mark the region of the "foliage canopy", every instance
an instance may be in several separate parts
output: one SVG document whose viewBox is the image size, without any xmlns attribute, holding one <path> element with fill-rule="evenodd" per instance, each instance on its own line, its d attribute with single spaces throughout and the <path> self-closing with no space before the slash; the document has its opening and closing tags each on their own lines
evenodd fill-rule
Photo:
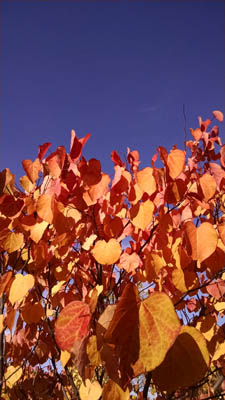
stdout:
<svg viewBox="0 0 225 400">
<path fill-rule="evenodd" d="M 64 399 L 99 400 L 128 399 L 140 376 L 145 376 L 144 387 L 137 395 L 139 399 L 147 399 L 149 387 L 157 392 L 157 399 L 183 399 L 213 398 L 218 388 L 212 381 L 216 373 L 220 378 L 220 390 L 225 392 L 225 356 L 224 325 L 222 321 L 225 311 L 225 147 L 221 142 L 218 125 L 211 126 L 213 121 L 223 122 L 223 113 L 214 110 L 212 118 L 204 121 L 199 117 L 199 128 L 191 131 L 192 139 L 185 142 L 185 151 L 174 146 L 169 153 L 163 146 L 158 147 L 149 167 L 140 168 L 139 152 L 128 149 L 126 161 L 122 161 L 116 150 L 111 155 L 115 172 L 113 179 L 101 171 L 101 162 L 95 159 L 86 160 L 82 155 L 82 149 L 90 135 L 80 139 L 72 132 L 69 154 L 62 145 L 49 155 L 50 142 L 39 146 L 38 157 L 33 161 L 28 159 L 21 162 L 26 174 L 20 178 L 21 189 L 16 186 L 14 175 L 6 168 L 0 174 L 0 308 L 0 365 L 1 399 Z"/>
</svg>

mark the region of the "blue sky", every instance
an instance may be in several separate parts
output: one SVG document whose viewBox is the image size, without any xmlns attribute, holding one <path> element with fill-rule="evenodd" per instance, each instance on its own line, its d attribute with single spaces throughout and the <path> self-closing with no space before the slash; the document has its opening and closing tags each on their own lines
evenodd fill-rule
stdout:
<svg viewBox="0 0 225 400">
<path fill-rule="evenodd" d="M 197 126 L 197 116 L 208 117 L 213 109 L 224 110 L 224 0 L 111 1 L 39 0 L 25 1 L 1 0 L 1 63 L 0 68 L 1 100 L 0 170 L 8 167 L 18 177 L 24 174 L 20 161 L 27 158 L 34 160 L 37 155 L 38 145 L 48 141 L 52 143 L 52 152 L 61 144 L 69 151 L 71 129 L 75 129 L 79 138 L 87 133 L 92 135 L 85 147 L 84 155 L 87 159 L 96 158 L 101 161 L 103 170 L 111 175 L 113 171 L 110 153 L 115 149 L 124 157 L 128 146 L 139 151 L 143 168 L 150 162 L 157 146 L 162 145 L 169 148 L 176 143 L 182 149 L 184 140 L 184 121 L 182 107 L 185 103 L 188 128 Z"/>
</svg>

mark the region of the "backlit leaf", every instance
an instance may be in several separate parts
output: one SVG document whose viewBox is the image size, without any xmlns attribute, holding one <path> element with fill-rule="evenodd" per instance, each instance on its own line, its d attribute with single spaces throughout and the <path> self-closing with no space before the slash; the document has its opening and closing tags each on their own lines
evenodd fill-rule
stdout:
<svg viewBox="0 0 225 400">
<path fill-rule="evenodd" d="M 202 335 L 195 327 L 183 326 L 174 344 L 168 352 L 164 361 L 152 374 L 154 383 L 162 390 L 166 390 L 170 393 L 180 388 L 192 386 L 204 377 L 209 365 L 209 355 L 204 337 Z"/>
<path fill-rule="evenodd" d="M 37 201 L 37 215 L 45 221 L 51 224 L 53 219 L 52 200 L 52 196 L 48 194 L 44 194 L 40 196 Z"/>
<path fill-rule="evenodd" d="M 17 366 L 9 365 L 5 373 L 4 378 L 6 382 L 6 385 L 10 388 L 12 388 L 15 383 L 21 378 L 22 374 L 22 368 L 19 366 Z"/>
<path fill-rule="evenodd" d="M 38 178 L 39 174 L 39 172 L 41 169 L 41 165 L 39 160 L 38 158 L 33 162 L 28 159 L 22 161 L 22 164 L 25 171 L 28 177 L 32 183 L 35 183 Z"/>
<path fill-rule="evenodd" d="M 9 295 L 9 301 L 10 301 L 12 305 L 17 301 L 21 300 L 22 299 L 26 296 L 28 292 L 34 285 L 35 281 L 33 276 L 29 274 L 25 275 L 20 274 L 16 274 L 15 279 L 14 279 L 10 288 Z"/>
<path fill-rule="evenodd" d="M 71 356 L 71 353 L 67 352 L 69 351 L 63 350 L 65 351 L 61 351 L 60 358 L 60 359 L 61 362 L 63 369 L 69 360 Z"/>
<path fill-rule="evenodd" d="M 152 201 L 148 200 L 146 202 L 140 203 L 135 205 L 131 207 L 130 211 L 130 215 L 131 221 L 134 226 L 143 230 L 145 230 L 152 220 L 153 213 L 154 209 L 154 205 Z"/>
<path fill-rule="evenodd" d="M 10 272 L 7 272 L 3 275 L 0 277 L 0 297 L 1 297 L 5 290 L 8 284 L 11 279 L 12 275 L 12 271 L 8 271 Z"/>
<path fill-rule="evenodd" d="M 4 316 L 3 314 L 0 314 L 0 333 L 3 331 L 4 327 L 4 322 L 3 324 Z"/>
<path fill-rule="evenodd" d="M 185 160 L 185 152 L 181 150 L 177 149 L 175 149 L 170 152 L 168 156 L 167 163 L 169 170 L 169 174 L 173 180 L 174 179 L 175 179 L 180 175 L 184 168 Z"/>
<path fill-rule="evenodd" d="M 224 118 L 223 113 L 220 111 L 216 110 L 212 112 L 213 116 L 220 122 L 223 122 Z"/>
<path fill-rule="evenodd" d="M 164 359 L 168 351 L 173 344 L 180 331 L 181 326 L 171 300 L 165 293 L 155 292 L 142 302 L 141 303 L 139 311 L 139 331 L 140 341 L 139 362 L 141 361 L 146 371 L 150 371 L 156 368 Z"/>
<path fill-rule="evenodd" d="M 118 265 L 121 269 L 125 269 L 128 273 L 133 273 L 142 263 L 141 259 L 140 258 L 137 253 L 133 252 L 135 253 L 130 254 L 126 253 L 123 253 L 120 258 Z"/>
<path fill-rule="evenodd" d="M 48 223 L 49 222 L 43 221 L 39 223 L 34 224 L 36 225 L 31 226 L 30 231 L 31 231 L 30 236 L 32 240 L 36 243 L 38 243 L 42 237 L 48 225 Z"/>
<path fill-rule="evenodd" d="M 206 202 L 214 196 L 217 188 L 216 182 L 213 176 L 207 173 L 206 173 L 202 175 L 199 180 L 200 184 L 202 190 L 204 195 L 204 199 Z"/>
<path fill-rule="evenodd" d="M 24 242 L 24 238 L 22 233 L 9 232 L 6 237 L 6 238 L 3 242 L 3 246 L 5 250 L 9 253 L 11 253 L 19 249 L 23 246 Z"/>
<path fill-rule="evenodd" d="M 61 311 L 56 322 L 55 329 L 55 334 L 56 340 L 58 345 L 61 350 L 66 350 L 71 352 L 73 348 L 79 347 L 84 339 L 88 333 L 88 328 L 91 317 L 90 309 L 88 305 L 82 301 L 72 301 Z"/>
<path fill-rule="evenodd" d="M 98 400 L 100 397 L 102 393 L 102 388 L 98 382 L 99 381 L 95 381 L 91 382 L 88 378 L 85 382 L 85 385 L 82 381 L 82 383 L 79 390 L 80 399 L 83 400 Z"/>
<path fill-rule="evenodd" d="M 147 167 L 143 169 L 139 171 L 138 171 L 136 176 L 138 185 L 140 186 L 144 193 L 145 191 L 150 197 L 156 190 L 156 184 L 155 179 L 153 173 L 153 168 Z"/>
<path fill-rule="evenodd" d="M 107 265 L 114 264 L 119 259 L 121 252 L 121 247 L 117 240 L 115 239 L 110 239 L 107 243 L 105 240 L 101 240 L 97 241 L 92 251 L 92 253 L 96 261 L 100 264 L 109 264 Z"/>
<path fill-rule="evenodd" d="M 201 262 L 208 258 L 216 250 L 218 239 L 217 233 L 212 224 L 206 222 L 202 223 L 197 229 L 191 221 L 188 221 L 185 225 L 185 231 L 189 241 L 191 248 L 192 254 L 192 258 Z"/>
</svg>

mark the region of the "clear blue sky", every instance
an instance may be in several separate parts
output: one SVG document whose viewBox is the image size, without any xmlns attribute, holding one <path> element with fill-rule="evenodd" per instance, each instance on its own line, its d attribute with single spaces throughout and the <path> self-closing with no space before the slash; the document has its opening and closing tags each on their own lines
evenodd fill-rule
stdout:
<svg viewBox="0 0 225 400">
<path fill-rule="evenodd" d="M 198 114 L 205 118 L 215 109 L 224 110 L 224 0 L 130 1 L 99 1 L 39 0 L 23 1 L 1 0 L 1 63 L 0 68 L 1 100 L 0 170 L 8 167 L 18 177 L 24 174 L 20 161 L 27 158 L 36 159 L 38 145 L 48 141 L 52 142 L 52 151 L 63 144 L 69 152 L 70 130 L 75 129 L 79 138 L 90 132 L 92 135 L 85 147 L 84 156 L 101 160 L 103 171 L 112 174 L 111 151 L 115 149 L 123 156 L 128 146 L 139 151 L 143 168 L 150 162 L 157 146 L 163 145 L 169 148 L 176 143 L 182 148 L 184 139 L 184 124 L 182 105 L 186 104 L 187 126 L 196 126 Z"/>
</svg>

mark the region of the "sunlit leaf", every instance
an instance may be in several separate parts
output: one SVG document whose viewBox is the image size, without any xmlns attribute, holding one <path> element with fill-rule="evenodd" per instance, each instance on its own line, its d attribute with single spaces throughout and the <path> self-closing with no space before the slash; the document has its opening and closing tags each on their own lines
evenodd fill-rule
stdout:
<svg viewBox="0 0 225 400">
<path fill-rule="evenodd" d="M 173 180 L 174 179 L 175 179 L 180 175 L 184 168 L 185 160 L 185 152 L 181 150 L 177 149 L 175 149 L 170 152 L 168 156 L 167 163 L 169 170 L 169 174 Z"/>
<path fill-rule="evenodd" d="M 136 176 L 138 185 L 140 186 L 140 188 L 150 196 L 156 191 L 156 184 L 155 179 L 153 173 L 153 168 L 147 167 L 143 169 L 138 171 Z"/>
<path fill-rule="evenodd" d="M 5 382 L 6 380 L 6 385 L 10 388 L 12 388 L 15 383 L 21 378 L 22 374 L 22 368 L 19 366 L 15 366 L 12 365 L 8 366 L 4 376 Z"/>
<path fill-rule="evenodd" d="M 4 322 L 3 324 L 4 316 L 3 314 L 0 314 L 0 333 L 3 331 L 4 327 Z"/>
<path fill-rule="evenodd" d="M 63 350 L 65 351 L 61 351 L 60 358 L 60 359 L 61 362 L 63 369 L 69 360 L 71 356 L 71 353 L 67 352 L 69 351 Z"/>
<path fill-rule="evenodd" d="M 224 118 L 223 113 L 220 111 L 216 110 L 212 112 L 213 116 L 220 122 L 223 122 Z"/>
<path fill-rule="evenodd" d="M 24 275 L 20 274 L 16 274 L 15 279 L 14 279 L 10 288 L 9 295 L 9 301 L 10 301 L 12 305 L 17 301 L 18 301 L 24 298 L 27 294 L 29 290 L 33 287 L 35 282 L 34 277 L 30 274 Z"/>
<path fill-rule="evenodd" d="M 102 393 L 102 389 L 98 381 L 91 382 L 88 378 L 85 382 L 85 385 L 82 381 L 82 383 L 79 390 L 80 399 L 83 400 L 98 400 L 100 397 Z"/>
<path fill-rule="evenodd" d="M 6 238 L 3 242 L 3 246 L 6 252 L 11 253 L 19 249 L 23 246 L 24 242 L 24 238 L 22 233 L 9 232 L 6 237 Z"/>
<path fill-rule="evenodd" d="M 24 169 L 28 177 L 32 183 L 35 183 L 38 178 L 40 170 L 41 170 L 41 165 L 39 159 L 37 158 L 33 163 L 30 159 L 24 160 L 23 159 L 22 164 Z"/>
<path fill-rule="evenodd" d="M 118 243 L 116 239 L 110 239 L 107 243 L 105 240 L 101 240 L 97 241 L 92 251 L 92 253 L 94 257 L 99 264 L 107 264 L 109 265 L 114 263 L 119 259 L 121 252 L 121 247 L 119 243 Z"/>
<path fill-rule="evenodd" d="M 88 328 L 91 317 L 90 307 L 85 303 L 81 301 L 72 301 L 61 311 L 56 322 L 55 329 L 55 334 L 56 340 L 58 345 L 61 350 L 66 350 L 71 352 L 74 347 L 80 346 L 83 340 L 88 334 Z"/>
<path fill-rule="evenodd" d="M 130 211 L 130 215 L 132 223 L 135 227 L 145 230 L 152 220 L 153 213 L 154 209 L 154 204 L 152 201 L 148 200 L 146 202 L 140 203 L 135 205 L 131 207 Z"/>
<path fill-rule="evenodd" d="M 195 226 L 190 220 L 185 225 L 185 231 L 187 235 L 191 248 L 192 254 L 192 258 L 201 262 L 208 258 L 216 249 L 218 238 L 217 233 L 212 224 L 206 222 L 202 223 L 197 229 Z"/>
<path fill-rule="evenodd" d="M 31 227 L 30 232 L 31 230 L 30 236 L 32 240 L 36 243 L 38 243 L 42 237 L 48 225 L 48 222 L 44 221 L 37 223 Z"/>
<path fill-rule="evenodd" d="M 140 258 L 137 253 L 135 253 L 135 252 L 131 254 L 125 253 L 122 254 L 118 263 L 118 265 L 121 269 L 125 269 L 128 273 L 133 273 L 142 263 L 141 259 Z"/>
<path fill-rule="evenodd" d="M 38 198 L 37 205 L 37 215 L 45 221 L 51 224 L 53 219 L 52 199 L 52 196 L 48 194 L 43 194 Z"/>
<path fill-rule="evenodd" d="M 87 345 L 87 354 L 92 366 L 95 367 L 96 367 L 102 363 L 100 354 L 97 347 L 97 340 L 96 335 L 92 335 L 89 339 Z"/>
<path fill-rule="evenodd" d="M 207 173 L 206 173 L 202 175 L 199 180 L 202 191 L 203 191 L 204 199 L 206 202 L 214 196 L 217 188 L 216 182 L 213 176 Z"/>
<path fill-rule="evenodd" d="M 157 367 L 164 359 L 168 351 L 173 344 L 180 331 L 181 326 L 174 308 L 172 302 L 166 294 L 158 292 L 152 294 L 145 300 L 141 302 L 139 313 L 139 330 L 140 342 L 139 361 L 141 361 L 146 371 L 150 371 Z"/>
</svg>

